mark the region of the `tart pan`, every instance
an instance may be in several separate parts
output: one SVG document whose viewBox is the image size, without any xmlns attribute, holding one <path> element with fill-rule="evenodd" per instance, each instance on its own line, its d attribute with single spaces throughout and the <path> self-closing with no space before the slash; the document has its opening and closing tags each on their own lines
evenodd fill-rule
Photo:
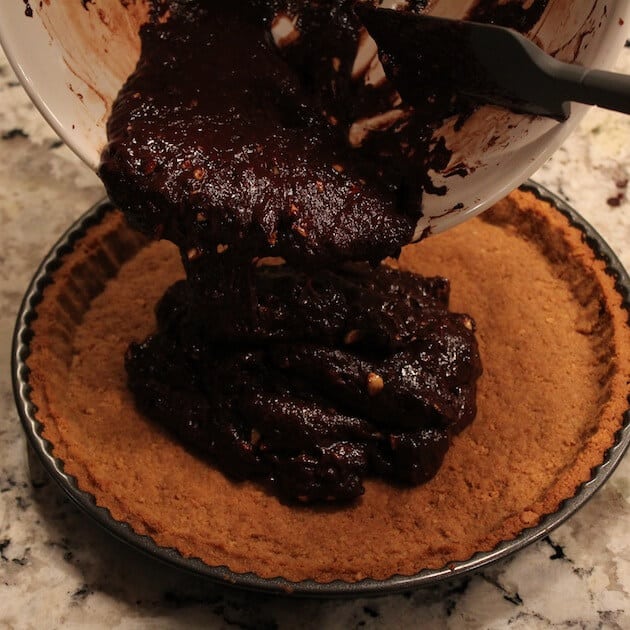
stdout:
<svg viewBox="0 0 630 630">
<path fill-rule="evenodd" d="M 74 503 L 111 534 L 134 548 L 168 564 L 219 583 L 254 591 L 308 597 L 352 597 L 390 594 L 428 585 L 476 571 L 510 555 L 547 535 L 582 507 L 605 482 L 619 463 L 630 442 L 630 411 L 625 411 L 623 426 L 618 432 L 614 444 L 607 453 L 602 464 L 593 470 L 591 479 L 580 487 L 573 497 L 564 501 L 557 511 L 546 516 L 535 526 L 522 530 L 516 538 L 501 543 L 490 551 L 478 552 L 467 560 L 450 563 L 441 569 L 425 569 L 411 576 L 396 575 L 382 580 L 366 579 L 356 582 L 337 581 L 322 583 L 309 580 L 294 582 L 281 578 L 264 578 L 252 573 L 237 573 L 224 566 L 211 566 L 198 559 L 184 557 L 176 549 L 159 546 L 150 537 L 138 534 L 127 524 L 114 519 L 108 510 L 97 505 L 92 495 L 79 489 L 75 478 L 65 473 L 63 462 L 53 455 L 51 443 L 42 437 L 42 427 L 37 417 L 37 410 L 30 397 L 29 372 L 26 362 L 32 337 L 31 324 L 36 317 L 37 305 L 41 302 L 44 288 L 51 282 L 51 275 L 59 266 L 62 258 L 86 232 L 91 227 L 99 223 L 113 207 L 108 201 L 102 201 L 93 207 L 64 234 L 42 262 L 29 286 L 20 309 L 14 334 L 12 356 L 12 373 L 15 399 L 22 424 L 31 446 L 49 475 L 55 480 Z M 529 182 L 522 188 L 550 203 L 583 232 L 586 240 L 597 256 L 605 262 L 608 272 L 615 278 L 616 288 L 623 300 L 623 307 L 630 313 L 630 278 L 613 252 L 593 228 L 562 200 L 537 184 Z"/>
</svg>

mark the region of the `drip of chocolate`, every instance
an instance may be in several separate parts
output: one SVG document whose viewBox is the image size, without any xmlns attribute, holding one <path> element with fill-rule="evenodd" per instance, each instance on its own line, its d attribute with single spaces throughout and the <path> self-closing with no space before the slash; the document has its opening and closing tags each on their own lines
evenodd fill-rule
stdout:
<svg viewBox="0 0 630 630">
<path fill-rule="evenodd" d="M 198 294 L 187 280 L 172 286 L 157 307 L 158 332 L 143 343 L 130 346 L 126 359 L 130 387 L 142 411 L 171 429 L 186 444 L 212 457 L 214 462 L 233 477 L 265 480 L 285 498 L 304 501 L 353 499 L 363 492 L 363 478 L 375 474 L 412 485 L 428 480 L 437 472 L 452 436 L 466 426 L 475 416 L 475 382 L 481 371 L 471 317 L 448 312 L 449 282 L 440 278 L 423 278 L 383 266 L 374 270 L 364 264 L 336 271 L 298 272 L 282 266 L 258 266 L 240 292 Z"/>
<path fill-rule="evenodd" d="M 442 143 L 433 141 L 435 113 L 428 119 L 419 111 L 406 111 L 394 133 L 372 132 L 360 147 L 353 148 L 347 140 L 352 121 L 378 115 L 394 96 L 391 89 L 377 89 L 352 78 L 352 66 L 362 28 L 346 2 L 320 3 L 337 11 L 304 9 L 298 40 L 280 52 L 271 45 L 266 12 L 243 0 L 204 10 L 203 3 L 174 4 L 168 21 L 148 23 L 142 30 L 142 56 L 136 70 L 119 95 L 108 124 L 109 145 L 103 155 L 100 174 L 108 190 L 134 226 L 148 233 L 173 240 L 184 250 L 213 251 L 219 244 L 238 248 L 242 257 L 274 255 L 300 265 L 331 265 L 343 260 L 370 260 L 375 263 L 400 251 L 400 245 L 410 241 L 421 211 L 423 189 L 436 194 L 427 172 L 445 168 L 451 156 Z"/>
<path fill-rule="evenodd" d="M 158 332 L 141 344 L 132 344 L 126 356 L 129 385 L 140 408 L 236 479 L 257 478 L 289 501 L 348 500 L 362 494 L 365 476 L 379 475 L 406 483 L 423 483 L 437 472 L 452 436 L 469 423 L 475 415 L 475 382 L 481 371 L 471 318 L 448 312 L 448 281 L 425 279 L 377 265 L 411 239 L 421 208 L 423 190 L 435 192 L 427 172 L 445 167 L 451 154 L 431 138 L 436 120 L 401 103 L 395 123 L 353 145 L 348 140 L 354 121 L 377 115 L 399 98 L 390 86 L 373 87 L 353 77 L 353 62 L 363 31 L 349 1 L 256 3 L 240 0 L 228 3 L 172 2 L 166 19 L 157 19 L 142 27 L 142 57 L 114 105 L 108 128 L 109 143 L 99 171 L 110 195 L 133 226 L 153 236 L 170 239 L 179 247 L 188 278 L 170 288 L 157 308 Z M 296 30 L 279 50 L 272 41 L 271 30 L 281 15 L 291 20 Z M 269 266 L 268 256 L 283 257 Z"/>
</svg>

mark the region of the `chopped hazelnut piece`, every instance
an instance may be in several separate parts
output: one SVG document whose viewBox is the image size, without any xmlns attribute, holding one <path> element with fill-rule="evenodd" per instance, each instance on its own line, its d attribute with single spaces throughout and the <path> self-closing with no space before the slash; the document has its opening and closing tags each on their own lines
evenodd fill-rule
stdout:
<svg viewBox="0 0 630 630">
<path fill-rule="evenodd" d="M 348 332 L 344 337 L 344 343 L 347 345 L 351 345 L 361 340 L 363 336 L 362 331 L 355 329 Z"/>
<path fill-rule="evenodd" d="M 276 257 L 269 256 L 265 257 L 256 257 L 251 261 L 255 267 L 272 266 L 280 266 L 285 264 L 285 260 L 280 257 Z"/>
<path fill-rule="evenodd" d="M 374 396 L 380 393 L 384 386 L 384 382 L 381 376 L 375 373 L 371 372 L 367 376 L 367 388 L 369 396 Z"/>
<path fill-rule="evenodd" d="M 300 32 L 297 27 L 298 16 L 293 17 L 286 14 L 277 14 L 274 18 L 271 25 L 271 33 L 275 43 L 280 49 L 296 42 L 300 37 Z"/>
</svg>

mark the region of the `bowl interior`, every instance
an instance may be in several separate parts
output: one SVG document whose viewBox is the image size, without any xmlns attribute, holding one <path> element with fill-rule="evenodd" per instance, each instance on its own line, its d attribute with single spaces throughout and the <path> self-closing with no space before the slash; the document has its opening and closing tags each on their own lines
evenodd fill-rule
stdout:
<svg viewBox="0 0 630 630">
<path fill-rule="evenodd" d="M 113 100 L 138 59 L 140 48 L 138 28 L 148 17 L 147 1 L 100 0 L 94 3 L 66 2 L 32 3 L 34 16 L 26 17 L 24 3 L 15 1 L 0 3 L 0 40 L 11 62 L 33 101 L 56 131 L 89 166 L 96 170 L 106 139 L 105 126 Z M 451 122 L 443 128 L 454 157 L 446 171 L 435 175 L 436 184 L 445 183 L 449 192 L 444 196 L 426 195 L 423 218 L 417 226 L 417 238 L 427 227 L 439 232 L 486 208 L 525 180 L 550 156 L 577 123 L 587 108 L 575 105 L 570 119 L 562 124 L 538 117 L 516 115 L 497 108 L 484 107 L 468 120 L 463 129 L 456 133 Z M 594 67 L 611 67 L 623 45 L 630 22 L 630 6 L 626 1 L 588 0 L 577 3 L 564 0 L 549 0 L 543 16 L 528 36 L 559 59 Z M 433 0 L 428 7 L 433 14 L 457 18 L 465 16 L 473 1 Z M 469 169 L 470 175 L 446 177 L 450 169 L 463 162 Z"/>
</svg>

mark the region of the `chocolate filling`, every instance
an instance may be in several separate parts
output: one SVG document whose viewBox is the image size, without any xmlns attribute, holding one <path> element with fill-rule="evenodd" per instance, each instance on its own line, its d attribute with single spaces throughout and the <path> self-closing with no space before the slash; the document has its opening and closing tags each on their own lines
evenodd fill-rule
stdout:
<svg viewBox="0 0 630 630">
<path fill-rule="evenodd" d="M 391 108 L 397 96 L 387 85 L 376 88 L 352 77 L 352 65 L 362 29 L 349 1 L 261 3 L 239 0 L 227 3 L 171 2 L 168 19 L 157 19 L 142 27 L 142 57 L 114 105 L 100 171 L 111 198 L 121 207 L 132 225 L 153 236 L 171 239 L 180 249 L 188 278 L 170 288 L 157 307 L 158 332 L 142 343 L 130 345 L 126 359 L 129 384 L 139 407 L 233 477 L 264 480 L 284 498 L 305 501 L 351 499 L 361 494 L 366 475 L 379 475 L 406 483 L 421 483 L 436 474 L 452 436 L 475 416 L 475 384 L 481 370 L 471 317 L 448 312 L 449 282 L 440 278 L 421 278 L 377 264 L 412 238 L 424 191 L 436 192 L 427 173 L 445 167 L 450 157 L 443 144 L 432 139 L 435 115 L 402 105 L 400 122 L 353 145 L 347 140 L 354 121 Z M 279 50 L 271 40 L 270 30 L 280 15 L 294 16 L 297 37 Z M 280 255 L 284 261 L 260 259 Z"/>
</svg>

